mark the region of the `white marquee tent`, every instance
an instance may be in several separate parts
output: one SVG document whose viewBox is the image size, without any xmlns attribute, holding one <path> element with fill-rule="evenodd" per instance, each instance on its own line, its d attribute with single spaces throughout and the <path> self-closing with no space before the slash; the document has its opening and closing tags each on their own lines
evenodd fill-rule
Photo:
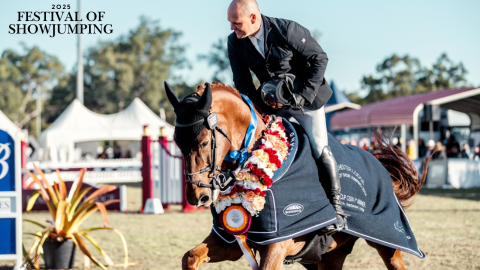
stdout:
<svg viewBox="0 0 480 270">
<path fill-rule="evenodd" d="M 107 115 L 103 115 L 95 113 L 86 108 L 81 102 L 75 99 L 55 121 L 51 126 L 42 132 L 40 139 L 41 144 L 47 154 L 45 158 L 56 159 L 53 153 L 60 149 L 64 149 L 69 153 L 73 153 L 75 144 L 80 142 L 124 140 L 139 141 L 143 135 L 143 126 L 148 125 L 151 137 L 156 139 L 160 134 L 160 128 L 164 126 L 166 134 L 169 138 L 173 138 L 174 128 L 151 111 L 139 98 L 135 98 L 133 102 L 124 110 L 118 113 Z M 73 162 L 73 154 L 69 154 L 68 160 Z"/>
</svg>

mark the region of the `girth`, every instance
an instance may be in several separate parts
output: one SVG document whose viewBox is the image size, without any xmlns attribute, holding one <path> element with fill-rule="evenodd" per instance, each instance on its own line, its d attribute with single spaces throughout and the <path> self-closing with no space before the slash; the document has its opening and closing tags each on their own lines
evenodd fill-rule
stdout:
<svg viewBox="0 0 480 270">
<path fill-rule="evenodd" d="M 320 231 L 317 231 L 307 238 L 305 245 L 300 252 L 294 255 L 287 256 L 284 260 L 283 264 L 288 264 L 286 265 L 292 264 L 298 262 L 304 264 L 315 264 L 322 260 L 322 255 L 326 253 L 331 247 L 333 241 L 333 237 L 324 233 Z"/>
</svg>

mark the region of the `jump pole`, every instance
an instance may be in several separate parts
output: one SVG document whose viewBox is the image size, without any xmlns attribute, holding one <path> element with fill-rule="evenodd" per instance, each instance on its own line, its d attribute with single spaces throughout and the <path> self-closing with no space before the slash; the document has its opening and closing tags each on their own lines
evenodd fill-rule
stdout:
<svg viewBox="0 0 480 270">
<path fill-rule="evenodd" d="M 159 144 L 160 149 L 162 148 L 166 151 L 159 151 L 160 154 L 164 153 L 164 158 L 159 160 L 162 161 L 162 160 L 166 161 L 168 157 L 169 146 L 168 143 L 168 139 L 166 135 L 164 127 L 160 127 L 160 135 L 158 140 L 160 145 Z M 169 202 L 163 202 L 162 200 L 162 205 L 165 210 L 168 210 L 170 206 Z M 168 166 L 164 166 L 163 168 L 167 171 L 163 174 L 168 177 Z M 167 181 L 164 187 L 168 190 L 168 181 Z M 162 186 L 160 186 L 161 190 Z M 161 165 L 160 168 L 162 168 Z"/>
<path fill-rule="evenodd" d="M 151 144 L 151 139 L 147 125 L 144 126 L 144 134 L 141 141 L 142 157 L 142 206 L 139 213 L 143 213 L 148 199 L 152 199 L 154 197 L 153 190 L 153 158 Z"/>
</svg>

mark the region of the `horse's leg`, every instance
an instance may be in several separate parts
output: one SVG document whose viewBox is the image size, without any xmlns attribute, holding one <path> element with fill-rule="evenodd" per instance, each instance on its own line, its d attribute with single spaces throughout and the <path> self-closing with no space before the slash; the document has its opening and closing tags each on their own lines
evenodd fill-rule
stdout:
<svg viewBox="0 0 480 270">
<path fill-rule="evenodd" d="M 378 244 L 373 242 L 367 241 L 367 244 L 375 248 L 381 257 L 387 267 L 387 269 L 392 270 L 404 270 L 405 268 L 402 256 L 400 250 L 398 250 Z"/>
<path fill-rule="evenodd" d="M 284 241 L 271 244 L 267 245 L 256 245 L 257 250 L 258 249 L 261 259 L 259 268 L 262 270 L 274 270 L 281 269 L 284 260 L 287 255 L 291 254 L 295 254 L 299 252 L 302 248 L 305 243 L 304 240 L 305 236 L 294 239 L 289 239 Z"/>
<path fill-rule="evenodd" d="M 185 253 L 182 259 L 182 270 L 197 270 L 200 264 L 204 263 L 226 261 L 226 260 L 235 261 L 242 257 L 243 254 L 239 246 L 235 243 L 234 245 L 228 246 L 222 245 L 217 238 L 212 232 L 201 244 L 196 247 Z"/>
<path fill-rule="evenodd" d="M 351 252 L 355 243 L 358 238 L 347 234 L 339 233 L 334 236 L 334 240 L 331 247 L 327 252 L 327 253 L 322 256 L 322 260 L 317 264 L 319 270 L 324 270 L 329 269 L 330 270 L 342 269 L 346 258 Z"/>
</svg>

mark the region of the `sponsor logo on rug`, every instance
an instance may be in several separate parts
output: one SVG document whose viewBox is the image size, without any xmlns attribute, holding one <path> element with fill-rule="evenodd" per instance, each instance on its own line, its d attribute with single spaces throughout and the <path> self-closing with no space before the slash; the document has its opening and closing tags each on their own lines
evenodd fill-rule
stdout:
<svg viewBox="0 0 480 270">
<path fill-rule="evenodd" d="M 300 214 L 304 209 L 303 205 L 296 203 L 294 203 L 289 205 L 284 208 L 283 213 L 287 216 L 294 216 Z"/>
</svg>

